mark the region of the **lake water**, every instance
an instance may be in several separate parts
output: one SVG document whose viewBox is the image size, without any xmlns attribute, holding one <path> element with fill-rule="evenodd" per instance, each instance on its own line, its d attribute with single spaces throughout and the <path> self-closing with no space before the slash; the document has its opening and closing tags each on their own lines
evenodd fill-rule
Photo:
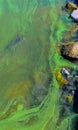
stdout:
<svg viewBox="0 0 78 130">
<path fill-rule="evenodd" d="M 57 125 L 57 121 L 59 118 L 59 112 L 60 110 L 58 101 L 59 93 L 58 85 L 55 79 L 55 71 L 61 67 L 65 65 L 74 66 L 74 65 L 65 60 L 58 54 L 58 50 L 56 46 L 62 44 L 62 41 L 69 40 L 70 38 L 70 26 L 73 24 L 71 18 L 70 20 L 68 14 L 63 8 L 67 1 L 65 0 L 8 0 L 0 0 L 0 130 L 57 130 L 67 130 L 69 123 L 73 115 L 73 113 L 71 117 L 66 117 L 60 125 Z M 71 120 L 70 123 L 71 125 Z"/>
</svg>

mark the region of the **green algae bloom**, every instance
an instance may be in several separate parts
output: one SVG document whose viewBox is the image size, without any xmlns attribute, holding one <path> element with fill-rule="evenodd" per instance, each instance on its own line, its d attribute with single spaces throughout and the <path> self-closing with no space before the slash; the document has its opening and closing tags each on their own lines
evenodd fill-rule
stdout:
<svg viewBox="0 0 78 130">
<path fill-rule="evenodd" d="M 0 3 L 0 130 L 74 130 L 72 124 L 72 120 L 77 116 L 73 113 L 61 119 L 60 114 L 60 110 L 61 108 L 59 99 L 59 85 L 56 79 L 55 73 L 58 69 L 59 71 L 61 67 L 66 66 L 74 69 L 76 66 L 75 64 L 63 58 L 58 50 L 58 46 L 62 44 L 62 40 L 64 39 L 64 35 L 65 31 L 69 31 L 69 23 L 70 21 L 67 16 L 67 12 L 63 12 L 61 8 L 65 3 L 65 1 L 53 0 L 16 0 L 7 0 L 3 1 L 1 0 Z M 44 89 L 45 93 L 40 94 Z M 50 83 L 49 80 L 49 75 L 50 77 Z M 32 94 L 36 93 L 36 95 Z M 35 91 L 34 93 L 34 87 Z M 36 90 L 40 92 L 36 92 L 37 91 Z"/>
</svg>

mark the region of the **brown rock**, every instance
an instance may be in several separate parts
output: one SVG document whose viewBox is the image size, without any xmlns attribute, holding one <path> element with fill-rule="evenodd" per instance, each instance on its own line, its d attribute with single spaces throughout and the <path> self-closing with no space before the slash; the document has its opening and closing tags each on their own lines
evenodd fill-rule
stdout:
<svg viewBox="0 0 78 130">
<path fill-rule="evenodd" d="M 74 43 L 65 44 L 61 46 L 61 54 L 64 56 L 71 57 L 69 58 L 74 58 L 78 59 L 78 42 L 72 42 Z"/>
<path fill-rule="evenodd" d="M 75 4 L 71 2 L 68 2 L 65 6 L 66 9 L 70 12 L 71 12 L 76 9 L 78 9 L 78 6 Z"/>
</svg>

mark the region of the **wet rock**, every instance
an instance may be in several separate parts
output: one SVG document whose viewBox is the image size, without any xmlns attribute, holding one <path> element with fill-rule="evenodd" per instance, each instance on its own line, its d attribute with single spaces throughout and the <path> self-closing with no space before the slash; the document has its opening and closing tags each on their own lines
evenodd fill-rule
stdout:
<svg viewBox="0 0 78 130">
<path fill-rule="evenodd" d="M 77 76 L 78 72 L 78 68 L 75 69 L 66 67 L 64 68 L 64 67 L 60 69 L 62 70 L 63 69 L 64 70 L 63 73 L 65 73 L 65 68 L 67 71 L 68 69 L 69 74 L 70 73 L 68 77 L 67 75 L 68 84 L 66 84 L 62 87 L 59 89 L 60 95 L 60 108 L 61 106 L 60 115 L 60 120 L 62 116 L 62 118 L 63 118 L 67 116 L 71 115 L 72 112 L 74 112 L 78 114 L 78 85 L 77 87 L 78 82 L 78 77 Z M 76 84 L 73 82 L 77 82 Z M 61 70 L 60 72 L 62 73 Z M 69 79 L 70 76 L 70 81 Z"/>
<path fill-rule="evenodd" d="M 73 10 L 72 14 L 71 12 L 71 17 L 76 21 L 78 22 L 78 9 L 74 10 Z"/>
<path fill-rule="evenodd" d="M 76 33 L 78 30 L 78 23 L 74 23 L 73 27 L 72 25 L 71 33 Z"/>
<path fill-rule="evenodd" d="M 61 55 L 67 58 L 78 59 L 78 42 L 74 42 L 69 44 L 63 45 L 61 47 Z"/>
<path fill-rule="evenodd" d="M 71 103 L 73 100 L 73 96 L 71 94 L 67 96 L 66 99 L 68 103 Z"/>
<path fill-rule="evenodd" d="M 71 114 L 71 112 L 73 112 L 78 113 L 78 68 L 74 69 L 72 68 L 68 68 L 68 69 L 63 67 L 63 68 L 60 69 L 63 70 L 64 70 L 63 73 L 65 73 L 65 70 L 65 69 L 70 71 L 67 72 L 69 72 L 69 76 L 67 76 L 67 78 L 68 84 L 66 84 L 59 90 L 60 92 L 60 104 L 63 111 L 64 109 L 64 112 L 62 116 L 64 117 L 65 116 Z"/>
<path fill-rule="evenodd" d="M 62 68 L 61 71 L 62 75 L 66 78 L 70 75 L 70 73 L 66 68 Z"/>
<path fill-rule="evenodd" d="M 68 2 L 65 6 L 66 9 L 70 12 L 71 12 L 76 9 L 78 8 L 77 5 L 71 2 Z"/>
<path fill-rule="evenodd" d="M 56 79 L 58 83 L 60 88 L 64 86 L 66 84 L 68 84 L 68 82 L 61 73 L 60 71 L 56 71 L 55 73 Z"/>
</svg>

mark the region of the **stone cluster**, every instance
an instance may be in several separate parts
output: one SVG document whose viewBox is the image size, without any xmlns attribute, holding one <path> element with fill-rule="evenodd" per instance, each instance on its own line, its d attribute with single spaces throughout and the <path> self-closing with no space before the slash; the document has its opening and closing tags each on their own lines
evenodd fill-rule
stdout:
<svg viewBox="0 0 78 130">
<path fill-rule="evenodd" d="M 72 18 L 76 21 L 78 22 L 78 6 L 75 4 L 71 2 L 69 2 L 65 5 L 65 9 L 69 12 L 70 12 L 70 14 L 71 18 Z"/>
<path fill-rule="evenodd" d="M 77 109 L 78 111 L 77 102 L 78 100 L 76 99 L 78 94 L 77 95 L 78 89 L 78 68 L 74 69 L 66 68 L 61 68 L 60 73 L 61 71 L 62 76 L 68 81 L 68 84 L 63 84 L 61 88 L 60 89 L 60 103 L 62 107 L 61 106 L 63 113 L 62 112 L 63 116 L 71 114 L 72 110 L 72 108 L 74 112 L 78 112 Z"/>
</svg>

